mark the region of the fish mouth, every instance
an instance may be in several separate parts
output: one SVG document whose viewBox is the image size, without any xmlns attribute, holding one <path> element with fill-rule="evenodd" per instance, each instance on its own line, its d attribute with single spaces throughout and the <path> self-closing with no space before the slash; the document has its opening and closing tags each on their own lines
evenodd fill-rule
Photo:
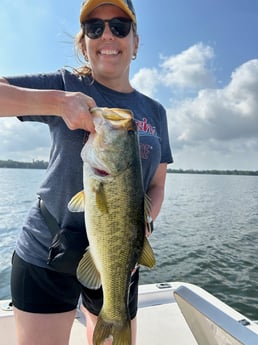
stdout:
<svg viewBox="0 0 258 345">
<path fill-rule="evenodd" d="M 94 174 L 101 177 L 105 177 L 110 175 L 108 172 L 102 169 L 97 168 L 93 168 Z"/>
</svg>

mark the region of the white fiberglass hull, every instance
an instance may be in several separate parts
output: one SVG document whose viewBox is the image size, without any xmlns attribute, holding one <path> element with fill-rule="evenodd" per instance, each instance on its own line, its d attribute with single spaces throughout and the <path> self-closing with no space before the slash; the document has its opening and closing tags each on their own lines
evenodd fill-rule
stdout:
<svg viewBox="0 0 258 345">
<path fill-rule="evenodd" d="M 258 325 L 253 322 L 204 290 L 195 285 L 178 282 L 143 285 L 139 286 L 139 307 L 137 319 L 137 344 L 142 345 L 148 344 L 159 345 L 243 345 L 253 345 L 258 344 Z M 8 301 L 0 301 L 0 345 L 17 345 L 15 334 L 14 319 L 12 310 L 8 310 Z M 87 345 L 86 337 L 85 321 L 78 307 L 77 317 L 74 322 L 70 341 L 70 345 Z"/>
</svg>

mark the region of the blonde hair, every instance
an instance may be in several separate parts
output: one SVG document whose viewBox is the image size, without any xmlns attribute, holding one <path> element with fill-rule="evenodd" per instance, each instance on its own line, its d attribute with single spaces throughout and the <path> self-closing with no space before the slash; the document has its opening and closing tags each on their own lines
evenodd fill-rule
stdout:
<svg viewBox="0 0 258 345">
<path fill-rule="evenodd" d="M 85 57 L 84 50 L 83 46 L 84 46 L 83 40 L 85 35 L 83 28 L 82 27 L 75 37 L 74 43 L 76 54 L 78 58 L 79 61 L 86 60 Z M 92 70 L 90 66 L 87 63 L 75 69 L 74 70 L 75 74 L 76 74 L 79 76 L 92 76 Z"/>
</svg>

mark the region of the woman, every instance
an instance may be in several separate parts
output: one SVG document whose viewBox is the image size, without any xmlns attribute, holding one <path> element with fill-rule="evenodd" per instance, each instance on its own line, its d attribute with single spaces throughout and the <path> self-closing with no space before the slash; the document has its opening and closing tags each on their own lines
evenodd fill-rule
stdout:
<svg viewBox="0 0 258 345">
<path fill-rule="evenodd" d="M 106 2 L 95 0 L 88 0 L 83 3 L 80 16 L 81 30 L 76 39 L 78 48 L 88 64 L 78 71 L 70 72 L 64 69 L 52 74 L 0 78 L 0 116 L 18 116 L 23 121 L 36 121 L 48 124 L 52 142 L 49 163 L 45 178 L 38 193 L 48 210 L 55 218 L 60 228 L 73 228 L 85 232 L 83 214 L 76 214 L 68 212 L 67 205 L 72 196 L 82 189 L 82 165 L 80 154 L 87 132 L 94 132 L 94 126 L 89 109 L 96 106 L 107 107 L 128 108 L 132 110 L 139 130 L 142 162 L 145 189 L 152 200 L 151 216 L 154 221 L 160 210 L 164 195 L 164 189 L 167 164 L 173 161 L 169 147 L 167 126 L 165 110 L 161 105 L 132 88 L 129 79 L 130 61 L 136 58 L 139 41 L 137 33 L 135 12 L 131 1 L 115 0 Z M 102 290 L 91 291 L 81 286 L 76 277 L 55 271 L 47 263 L 48 251 L 52 238 L 38 204 L 35 200 L 19 236 L 13 261 L 11 287 L 19 345 L 60 345 L 68 344 L 78 298 L 82 294 L 83 307 L 87 320 L 87 334 L 88 344 L 92 344 L 92 335 L 102 303 Z M 132 276 L 132 282 L 130 292 L 130 313 L 132 321 L 132 344 L 136 344 L 136 324 L 138 281 L 138 269 Z M 104 344 L 112 344 L 111 339 Z"/>
</svg>

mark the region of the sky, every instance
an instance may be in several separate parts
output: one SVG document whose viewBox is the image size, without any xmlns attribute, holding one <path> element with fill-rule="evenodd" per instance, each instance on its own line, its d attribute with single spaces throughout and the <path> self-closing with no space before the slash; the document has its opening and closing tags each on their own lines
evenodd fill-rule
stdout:
<svg viewBox="0 0 258 345">
<path fill-rule="evenodd" d="M 175 164 L 168 166 L 174 169 L 258 170 L 258 0 L 134 0 L 138 23 L 140 43 L 137 59 L 132 62 L 130 74 L 131 83 L 135 88 L 160 102 L 165 108 L 167 113 L 170 141 Z M 5 76 L 55 71 L 64 66 L 78 67 L 81 63 L 74 52 L 73 39 L 79 29 L 79 13 L 81 0 L 64 1 L 58 0 L 22 0 L 16 1 L 0 0 L 0 75 Z M 23 161 L 48 160 L 50 142 L 47 125 L 34 123 L 21 123 L 15 118 L 1 118 L 0 123 L 0 159 L 10 159 Z"/>
</svg>

